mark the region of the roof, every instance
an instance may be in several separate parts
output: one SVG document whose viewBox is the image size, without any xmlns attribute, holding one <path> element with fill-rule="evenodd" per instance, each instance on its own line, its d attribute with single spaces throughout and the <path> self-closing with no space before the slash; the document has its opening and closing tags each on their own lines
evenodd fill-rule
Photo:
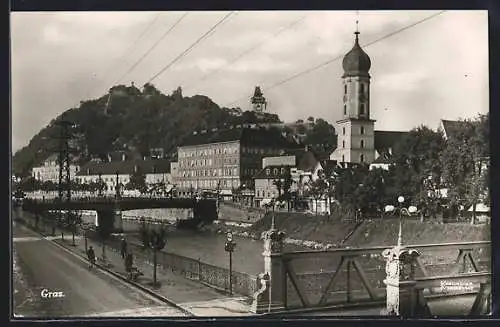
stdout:
<svg viewBox="0 0 500 327">
<path fill-rule="evenodd" d="M 443 119 L 441 120 L 444 132 L 446 137 L 448 137 L 453 134 L 457 133 L 465 126 L 466 122 L 462 121 L 445 120 Z"/>
<path fill-rule="evenodd" d="M 381 150 L 385 150 L 390 148 L 394 148 L 394 145 L 406 135 L 408 134 L 408 132 L 394 131 L 374 131 L 375 143 L 374 145 L 377 151 L 382 152 Z"/>
<path fill-rule="evenodd" d="M 370 58 L 363 50 L 360 46 L 358 38 L 359 32 L 356 32 L 355 43 L 352 49 L 344 56 L 342 65 L 344 70 L 344 74 L 343 77 L 352 76 L 364 76 L 369 77 L 368 73 L 371 66 L 371 62 Z"/>
<path fill-rule="evenodd" d="M 266 179 L 283 178 L 285 177 L 292 167 L 293 166 L 287 165 L 272 165 L 260 170 L 254 177 L 254 179 Z M 281 170 L 284 169 L 283 171 Z"/>
<path fill-rule="evenodd" d="M 283 137 L 279 131 L 257 127 L 252 128 L 248 127 L 234 127 L 236 128 L 215 129 L 204 132 L 196 132 L 189 136 L 182 142 L 181 146 L 186 146 L 238 141 L 243 145 L 248 145 L 268 147 L 290 149 L 297 148 L 302 146 Z"/>
<path fill-rule="evenodd" d="M 75 175 L 79 176 L 98 175 L 99 173 L 103 175 L 114 175 L 117 171 L 120 174 L 133 174 L 136 165 L 144 174 L 157 173 L 170 173 L 170 161 L 166 160 L 130 160 L 128 161 L 115 161 L 104 163 L 94 162 L 90 162 L 81 167 L 79 172 Z"/>
<path fill-rule="evenodd" d="M 372 162 L 372 164 L 391 164 L 392 162 L 390 158 L 390 155 L 386 152 L 382 152 L 379 157 Z"/>
</svg>

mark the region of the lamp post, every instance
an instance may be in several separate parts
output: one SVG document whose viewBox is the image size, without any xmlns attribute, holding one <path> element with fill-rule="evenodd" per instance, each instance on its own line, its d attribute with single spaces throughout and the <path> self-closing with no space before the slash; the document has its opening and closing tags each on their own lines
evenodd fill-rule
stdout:
<svg viewBox="0 0 500 327">
<path fill-rule="evenodd" d="M 399 230 L 398 235 L 397 246 L 400 247 L 402 246 L 402 230 L 403 214 L 410 215 L 416 212 L 417 212 L 417 207 L 413 206 L 409 206 L 408 208 L 402 206 L 405 201 L 405 199 L 403 196 L 399 196 L 398 199 L 399 207 L 397 208 L 392 205 L 389 205 L 385 206 L 385 212 L 392 212 L 396 210 L 400 211 L 399 212 Z"/>
<path fill-rule="evenodd" d="M 237 243 L 233 242 L 233 236 L 231 232 L 228 232 L 226 235 L 225 251 L 229 253 L 229 295 L 232 295 L 232 251 L 233 253 L 235 246 L 236 248 L 236 244 Z"/>
<path fill-rule="evenodd" d="M 402 224 L 403 214 L 410 215 L 418 211 L 415 206 L 403 207 L 405 200 L 404 196 L 399 196 L 398 199 L 399 206 L 387 205 L 384 212 L 392 212 L 399 209 L 399 230 L 397 244 L 394 248 L 385 250 L 381 253 L 386 260 L 386 277 L 384 281 L 386 285 L 386 307 L 383 311 L 385 315 L 412 316 L 421 311 L 415 288 L 416 283 L 415 279 L 415 266 L 420 252 L 413 249 L 407 248 L 402 245 Z"/>
</svg>

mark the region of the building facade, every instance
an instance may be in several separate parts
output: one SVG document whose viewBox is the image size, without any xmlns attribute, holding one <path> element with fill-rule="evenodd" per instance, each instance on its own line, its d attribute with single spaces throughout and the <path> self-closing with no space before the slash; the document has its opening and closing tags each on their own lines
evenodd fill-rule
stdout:
<svg viewBox="0 0 500 327">
<path fill-rule="evenodd" d="M 278 155 L 289 149 L 301 147 L 301 145 L 285 139 L 279 132 L 254 125 L 236 126 L 223 129 L 215 129 L 208 131 L 194 132 L 192 136 L 186 140 L 182 146 L 178 147 L 178 155 L 177 172 L 173 181 L 181 195 L 187 195 L 202 191 L 208 191 L 217 192 L 224 195 L 231 195 L 236 188 L 253 188 L 253 176 L 261 169 L 262 157 L 272 155 Z"/>
<path fill-rule="evenodd" d="M 166 185 L 172 184 L 172 180 L 170 172 L 170 162 L 166 160 L 126 160 L 124 156 L 122 161 L 113 161 L 104 163 L 96 161 L 92 161 L 82 166 L 76 177 L 76 182 L 84 184 L 99 183 L 99 181 L 104 182 L 104 194 L 108 195 L 116 193 L 116 186 L 119 185 L 125 191 L 124 187 L 130 182 L 130 176 L 139 172 L 145 175 L 146 186 L 150 188 L 156 184 L 162 183 Z"/>
<path fill-rule="evenodd" d="M 32 167 L 32 177 L 38 181 L 43 182 L 47 182 L 49 181 L 55 183 L 59 183 L 59 172 L 58 155 L 54 154 L 44 161 L 42 165 L 37 167 Z M 79 171 L 79 167 L 75 162 L 70 165 L 70 176 L 73 181 L 76 175 Z"/>
</svg>

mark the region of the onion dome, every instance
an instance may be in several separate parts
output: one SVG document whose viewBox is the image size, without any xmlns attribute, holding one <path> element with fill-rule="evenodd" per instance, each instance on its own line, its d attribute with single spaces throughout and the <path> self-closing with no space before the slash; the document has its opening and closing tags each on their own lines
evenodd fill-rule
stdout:
<svg viewBox="0 0 500 327">
<path fill-rule="evenodd" d="M 353 34 L 355 34 L 355 43 L 353 47 L 344 57 L 342 65 L 344 70 L 344 74 L 343 77 L 355 76 L 359 76 L 370 77 L 369 73 L 368 73 L 371 67 L 371 61 L 369 56 L 362 49 L 359 44 L 358 35 L 361 34 L 357 31 Z"/>
</svg>

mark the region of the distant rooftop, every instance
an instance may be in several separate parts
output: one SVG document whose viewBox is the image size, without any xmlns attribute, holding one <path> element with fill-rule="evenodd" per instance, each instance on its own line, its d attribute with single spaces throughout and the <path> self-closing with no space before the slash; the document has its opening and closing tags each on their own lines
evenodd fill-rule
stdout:
<svg viewBox="0 0 500 327">
<path fill-rule="evenodd" d="M 166 160 L 141 160 L 114 161 L 104 163 L 94 162 L 90 162 L 81 167 L 80 171 L 76 174 L 79 176 L 98 175 L 99 173 L 103 175 L 114 175 L 117 171 L 120 174 L 133 174 L 136 166 L 137 166 L 140 171 L 145 174 L 158 173 L 170 173 L 170 161 Z"/>
<path fill-rule="evenodd" d="M 221 129 L 215 129 L 204 131 L 195 132 L 184 140 L 181 146 L 186 146 L 206 144 L 239 141 L 242 145 L 249 146 L 275 147 L 289 149 L 297 148 L 302 146 L 282 136 L 279 131 L 268 129 L 253 125 L 252 127 L 237 125 L 237 126 Z"/>
</svg>

